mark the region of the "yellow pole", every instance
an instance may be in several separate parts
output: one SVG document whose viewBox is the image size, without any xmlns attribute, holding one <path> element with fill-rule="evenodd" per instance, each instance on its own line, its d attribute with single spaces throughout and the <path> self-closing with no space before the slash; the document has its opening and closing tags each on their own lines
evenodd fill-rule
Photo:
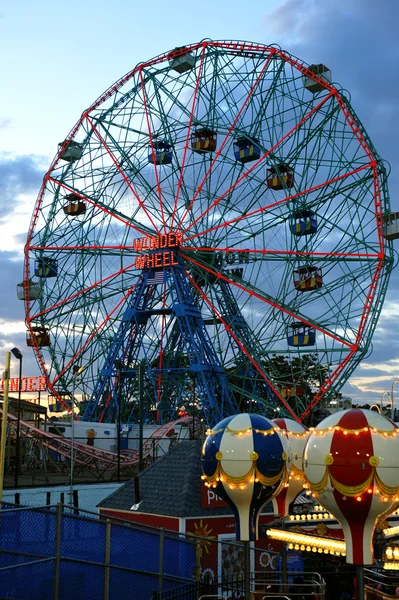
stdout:
<svg viewBox="0 0 399 600">
<path fill-rule="evenodd" d="M 3 488 L 4 478 L 5 454 L 7 427 L 8 402 L 9 390 L 10 368 L 11 356 L 11 352 L 6 352 L 6 360 L 4 376 L 4 398 L 3 402 L 2 423 L 1 427 L 0 450 L 0 509 L 2 505 Z"/>
</svg>

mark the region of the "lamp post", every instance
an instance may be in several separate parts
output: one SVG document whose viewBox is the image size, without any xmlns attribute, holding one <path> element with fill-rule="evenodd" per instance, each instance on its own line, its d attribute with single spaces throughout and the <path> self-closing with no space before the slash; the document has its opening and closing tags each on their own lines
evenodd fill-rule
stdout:
<svg viewBox="0 0 399 600">
<path fill-rule="evenodd" d="M 76 382 L 83 369 L 81 366 L 75 365 L 72 368 L 72 392 L 71 405 L 72 409 L 71 420 L 71 452 L 70 475 L 70 498 L 71 506 L 73 503 L 73 483 L 74 461 L 74 413 L 74 405 L 75 407 L 74 398 L 75 394 Z"/>
<path fill-rule="evenodd" d="M 193 384 L 192 393 L 192 438 L 194 441 L 195 437 L 195 377 L 196 376 L 192 375 L 192 386 Z"/>
<path fill-rule="evenodd" d="M 394 401 L 394 387 L 396 383 L 399 383 L 399 380 L 397 379 L 392 383 L 391 392 L 392 413 L 392 420 L 395 420 Z"/>
<path fill-rule="evenodd" d="M 139 472 L 143 469 L 143 431 L 144 409 L 143 405 L 144 391 L 144 371 L 145 365 L 144 361 L 139 362 L 138 372 L 139 394 Z"/>
<path fill-rule="evenodd" d="M 0 448 L 0 508 L 2 508 L 2 502 L 4 479 L 5 450 L 6 444 L 7 422 L 8 404 L 9 388 L 11 355 L 10 352 L 6 352 L 5 369 L 3 377 L 4 379 L 4 386 L 3 405 L 1 429 Z"/>
<path fill-rule="evenodd" d="M 391 401 L 391 405 L 392 403 L 391 394 L 389 392 L 385 391 L 384 391 L 381 396 L 380 405 L 380 414 L 382 414 L 383 404 L 383 396 L 387 394 Z"/>
<path fill-rule="evenodd" d="M 118 359 L 114 361 L 114 365 L 118 371 L 118 405 L 117 428 L 117 479 L 120 483 L 120 462 L 121 440 L 121 411 L 122 389 L 122 374 L 123 362 Z"/>
<path fill-rule="evenodd" d="M 18 348 L 15 347 L 10 350 L 13 356 L 19 360 L 19 373 L 18 394 L 17 417 L 16 443 L 16 452 L 15 456 L 16 460 L 15 469 L 15 478 L 14 482 L 16 489 L 18 486 L 19 466 L 20 458 L 20 416 L 21 398 L 22 376 L 22 368 L 23 356 Z"/>
</svg>

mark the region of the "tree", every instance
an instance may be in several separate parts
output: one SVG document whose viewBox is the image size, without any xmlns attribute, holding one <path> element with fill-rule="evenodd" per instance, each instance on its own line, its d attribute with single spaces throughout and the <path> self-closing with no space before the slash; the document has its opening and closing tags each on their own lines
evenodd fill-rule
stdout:
<svg viewBox="0 0 399 600">
<path fill-rule="evenodd" d="M 322 384 L 328 376 L 328 367 L 320 362 L 317 354 L 300 354 L 294 357 L 273 354 L 264 364 L 265 371 L 269 373 L 272 382 L 276 385 L 291 407 L 297 415 L 301 414 L 314 397 Z"/>
</svg>

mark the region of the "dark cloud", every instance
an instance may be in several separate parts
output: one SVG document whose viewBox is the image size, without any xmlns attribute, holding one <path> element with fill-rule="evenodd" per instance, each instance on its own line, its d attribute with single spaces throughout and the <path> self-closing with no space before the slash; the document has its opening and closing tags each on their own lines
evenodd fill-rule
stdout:
<svg viewBox="0 0 399 600">
<path fill-rule="evenodd" d="M 23 306 L 23 302 L 17 300 L 16 291 L 16 287 L 17 283 L 21 282 L 23 278 L 23 261 L 18 255 L 13 252 L 0 251 L 0 271 L 1 275 L 0 296 L 1 318 L 7 320 L 24 319 Z"/>
<path fill-rule="evenodd" d="M 399 39 L 397 28 L 399 17 L 399 2 L 395 0 L 385 0 L 381 4 L 371 0 L 332 0 L 325 2 L 314 0 L 286 0 L 280 6 L 265 16 L 264 23 L 268 35 L 267 43 L 277 43 L 285 50 L 307 63 L 323 63 L 331 69 L 333 82 L 338 82 L 350 99 L 353 108 L 366 130 L 379 155 L 391 165 L 389 184 L 392 210 L 399 211 L 399 132 L 399 82 L 397 77 L 399 54 Z M 386 375 L 386 380 L 367 384 L 368 392 L 364 392 L 350 381 L 346 383 L 342 391 L 358 402 L 379 402 L 382 388 L 389 391 L 395 376 L 385 372 L 383 366 L 399 357 L 399 307 L 398 311 L 383 311 L 373 339 L 373 351 L 366 361 L 377 366 L 372 370 L 357 368 L 352 377 L 357 378 Z M 397 269 L 392 274 L 385 306 L 396 306 L 399 288 L 399 273 Z"/>
<path fill-rule="evenodd" d="M 396 25 L 399 20 L 399 2 L 395 0 L 386 0 L 382 3 L 377 3 L 373 0 L 332 0 L 323 3 L 316 0 L 287 0 L 265 17 L 265 25 L 274 37 L 272 41 L 276 41 L 286 50 L 308 63 L 324 63 L 332 70 L 333 82 L 338 82 L 344 89 L 349 90 L 353 107 L 365 127 L 380 155 L 394 167 L 391 176 L 391 196 L 393 189 L 399 190 L 399 175 L 396 168 L 399 156 L 399 148 L 397 142 L 399 131 L 399 105 L 397 101 L 399 85 L 396 75 L 399 56 L 399 39 Z M 396 209 L 399 210 L 399 200 L 397 193 L 393 195 Z"/>
<path fill-rule="evenodd" d="M 37 193 L 39 189 L 45 173 L 45 168 L 42 164 L 45 159 L 41 157 L 29 155 L 14 156 L 3 153 L 0 157 L 0 218 L 9 217 L 11 212 L 15 209 L 16 205 L 15 199 L 21 194 Z"/>
</svg>

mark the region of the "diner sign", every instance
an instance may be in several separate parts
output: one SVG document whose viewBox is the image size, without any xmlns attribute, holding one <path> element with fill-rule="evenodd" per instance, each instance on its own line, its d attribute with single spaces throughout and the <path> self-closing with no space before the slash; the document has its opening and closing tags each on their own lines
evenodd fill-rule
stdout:
<svg viewBox="0 0 399 600">
<path fill-rule="evenodd" d="M 46 391 L 46 381 L 45 377 L 41 376 L 34 377 L 25 377 L 21 378 L 21 392 Z M 19 392 L 19 378 L 11 378 L 9 381 L 9 392 Z M 4 389 L 5 380 L 3 378 L 1 381 L 1 393 Z"/>
</svg>

